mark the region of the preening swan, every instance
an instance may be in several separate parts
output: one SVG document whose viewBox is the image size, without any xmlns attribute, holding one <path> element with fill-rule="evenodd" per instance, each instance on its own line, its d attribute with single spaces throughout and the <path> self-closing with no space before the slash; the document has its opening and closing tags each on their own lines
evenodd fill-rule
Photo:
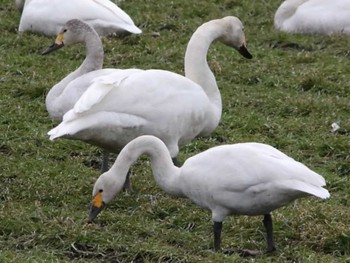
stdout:
<svg viewBox="0 0 350 263">
<path fill-rule="evenodd" d="M 89 217 L 90 221 L 94 220 L 100 211 L 121 191 L 129 168 L 142 154 L 147 154 L 150 158 L 153 174 L 156 182 L 163 190 L 171 195 L 188 198 L 201 207 L 210 210 L 212 214 L 214 239 L 214 250 L 220 250 L 222 223 L 225 217 L 231 215 L 264 215 L 264 224 L 267 234 L 267 252 L 275 250 L 273 236 L 271 212 L 301 197 L 312 195 L 324 199 L 329 198 L 329 192 L 323 188 L 325 181 L 323 177 L 271 146 L 260 143 L 241 143 L 214 147 L 186 160 L 181 168 L 174 166 L 166 147 L 162 141 L 155 137 L 146 135 L 136 138 L 123 148 L 110 170 L 102 174 L 95 183 L 92 194 L 93 199 Z"/>
<path fill-rule="evenodd" d="M 79 19 L 84 21 L 93 26 L 99 35 L 104 36 L 114 33 L 122 33 L 127 32 L 135 34 L 138 34 L 142 32 L 134 23 L 130 17 L 125 12 L 112 2 L 108 0 L 26 0 L 24 6 L 18 30 L 20 32 L 29 31 L 50 36 L 56 35 L 62 27 L 68 20 L 75 19 Z M 16 5 L 20 8 L 21 3 L 23 7 L 23 1 L 16 0 Z"/>
<path fill-rule="evenodd" d="M 185 58 L 185 73 L 186 77 L 169 71 L 155 69 L 136 72 L 133 69 L 133 74 L 124 74 L 122 70 L 103 76 L 94 78 L 91 84 L 71 110 L 64 115 L 62 122 L 48 133 L 53 140 L 60 137 L 84 141 L 117 153 L 129 142 L 140 135 L 149 134 L 162 139 L 170 151 L 171 157 L 175 158 L 179 151 L 179 147 L 188 143 L 198 135 L 208 135 L 216 128 L 220 120 L 222 108 L 221 97 L 215 78 L 208 65 L 206 58 L 208 49 L 213 40 L 218 40 L 236 49 L 247 58 L 252 57 L 247 49 L 241 21 L 235 17 L 230 16 L 224 18 L 210 21 L 200 26 L 193 35 L 187 47 Z"/>
<path fill-rule="evenodd" d="M 337 33 L 350 34 L 350 22 L 349 18 L 350 14 L 350 1 L 346 0 L 285 0 L 276 11 L 274 19 L 274 24 L 276 29 L 282 31 L 290 33 L 315 34 L 331 35 Z"/>
</svg>

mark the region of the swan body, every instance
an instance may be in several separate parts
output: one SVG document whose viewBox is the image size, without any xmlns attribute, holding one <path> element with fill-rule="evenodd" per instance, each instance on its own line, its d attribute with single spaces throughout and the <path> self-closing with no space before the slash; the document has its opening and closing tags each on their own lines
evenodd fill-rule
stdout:
<svg viewBox="0 0 350 263">
<path fill-rule="evenodd" d="M 112 2 L 108 0 L 26 0 L 24 6 L 18 30 L 20 32 L 29 31 L 50 36 L 56 35 L 62 27 L 68 20 L 75 19 L 80 19 L 91 25 L 96 30 L 99 35 L 104 36 L 114 33 L 130 32 L 128 33 L 138 34 L 142 32 L 134 23 L 130 17 L 125 12 Z M 16 3 L 19 9 L 23 1 L 16 0 Z"/>
<path fill-rule="evenodd" d="M 220 121 L 222 108 L 221 97 L 215 78 L 208 65 L 206 59 L 207 52 L 210 45 L 214 40 L 219 39 L 224 43 L 235 48 L 247 58 L 252 58 L 246 47 L 242 22 L 237 17 L 227 17 L 205 23 L 196 30 L 188 45 L 185 57 L 185 71 L 186 77 L 169 71 L 155 69 L 142 71 L 132 70 L 133 74 L 123 73 L 126 71 L 120 71 L 93 79 L 92 83 L 70 111 L 65 114 L 62 122 L 48 133 L 51 139 L 66 138 L 84 141 L 117 153 L 131 140 L 141 135 L 150 134 L 161 138 L 167 146 L 173 159 L 179 153 L 179 147 L 189 142 L 198 135 L 207 135 L 215 129 Z"/>
<path fill-rule="evenodd" d="M 94 219 L 104 206 L 110 202 L 121 190 L 125 180 L 127 172 L 132 164 L 143 154 L 147 154 L 150 158 L 153 174 L 158 185 L 166 192 L 173 195 L 188 198 L 201 207 L 211 211 L 214 224 L 214 242 L 216 251 L 220 248 L 220 242 L 221 224 L 225 217 L 231 215 L 264 215 L 267 227 L 268 237 L 268 250 L 274 250 L 275 246 L 272 237 L 272 223 L 270 215 L 272 211 L 289 203 L 298 198 L 311 195 L 324 199 L 329 198 L 329 192 L 324 188 L 325 182 L 324 178 L 301 163 L 296 161 L 273 147 L 262 143 L 242 143 L 218 146 L 198 154 L 186 160 L 182 167 L 174 167 L 166 147 L 162 141 L 152 136 L 140 136 L 132 141 L 123 148 L 110 170 L 102 174 L 95 183 L 93 190 L 93 203 L 90 213 L 90 220 Z"/>
<path fill-rule="evenodd" d="M 350 2 L 347 0 L 285 0 L 276 11 L 274 19 L 274 24 L 276 29 L 282 31 L 290 33 L 313 34 L 318 34 L 329 35 L 337 33 L 350 34 L 350 22 L 349 18 L 350 14 Z"/>
</svg>

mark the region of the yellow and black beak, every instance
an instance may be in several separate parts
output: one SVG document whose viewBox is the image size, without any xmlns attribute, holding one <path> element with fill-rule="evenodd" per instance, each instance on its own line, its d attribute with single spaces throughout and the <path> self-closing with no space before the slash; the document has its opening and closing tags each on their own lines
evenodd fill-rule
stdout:
<svg viewBox="0 0 350 263">
<path fill-rule="evenodd" d="M 240 54 L 244 57 L 248 59 L 252 59 L 253 57 L 249 51 L 248 51 L 246 43 L 244 43 L 238 50 Z"/>
<path fill-rule="evenodd" d="M 102 193 L 100 192 L 93 197 L 92 204 L 90 209 L 89 218 L 89 222 L 92 222 L 102 210 L 105 206 L 105 204 L 102 200 Z"/>
<path fill-rule="evenodd" d="M 57 39 L 56 37 L 55 43 L 50 46 L 44 51 L 43 51 L 42 55 L 47 55 L 45 54 L 51 53 L 51 52 L 56 50 L 59 49 L 64 46 L 63 39 L 63 33 L 59 33 L 61 34 L 58 34 Z"/>
</svg>

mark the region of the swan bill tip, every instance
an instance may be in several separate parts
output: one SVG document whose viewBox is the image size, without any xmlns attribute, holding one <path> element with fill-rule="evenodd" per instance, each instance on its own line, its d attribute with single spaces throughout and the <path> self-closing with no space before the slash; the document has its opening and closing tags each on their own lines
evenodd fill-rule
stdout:
<svg viewBox="0 0 350 263">
<path fill-rule="evenodd" d="M 50 53 L 58 49 L 59 49 L 64 46 L 63 42 L 60 44 L 55 43 L 50 46 L 45 50 L 42 53 L 42 55 L 45 55 Z"/>
<path fill-rule="evenodd" d="M 248 59 L 252 59 L 253 57 L 252 55 L 248 50 L 246 46 L 247 45 L 242 45 L 238 50 L 240 54 L 244 57 Z"/>
</svg>

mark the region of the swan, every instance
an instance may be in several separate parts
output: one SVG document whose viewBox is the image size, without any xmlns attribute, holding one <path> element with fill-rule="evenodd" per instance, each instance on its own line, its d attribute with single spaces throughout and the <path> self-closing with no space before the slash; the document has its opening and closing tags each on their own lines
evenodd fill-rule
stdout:
<svg viewBox="0 0 350 263">
<path fill-rule="evenodd" d="M 42 54 L 47 54 L 56 50 L 66 45 L 70 45 L 79 42 L 85 43 L 86 49 L 86 57 L 81 65 L 74 71 L 69 74 L 58 83 L 51 88 L 46 97 L 45 105 L 51 119 L 58 122 L 62 121 L 64 115 L 68 110 L 72 109 L 74 105 L 89 86 L 91 81 L 98 76 L 101 76 L 109 74 L 113 72 L 121 72 L 121 79 L 127 74 L 143 71 L 139 69 L 130 69 L 121 71 L 118 69 L 108 68 L 102 69 L 104 54 L 102 42 L 96 31 L 88 24 L 78 19 L 72 19 L 65 24 L 56 38 L 55 43 L 45 50 Z M 106 171 L 108 168 L 108 159 L 109 155 L 108 151 L 104 150 L 103 153 L 101 171 Z"/>
<path fill-rule="evenodd" d="M 349 18 L 350 14 L 350 1 L 346 0 L 285 0 L 276 11 L 274 19 L 274 24 L 276 29 L 282 31 L 290 33 L 313 34 L 318 34 L 329 35 L 337 33 L 350 34 L 350 22 Z"/>
<path fill-rule="evenodd" d="M 49 36 L 53 36 L 57 34 L 62 27 L 68 20 L 75 19 L 80 19 L 90 24 L 96 30 L 99 35 L 104 36 L 116 33 L 120 33 L 127 32 L 135 34 L 140 34 L 142 31 L 137 27 L 129 16 L 125 12 L 112 2 L 108 0 L 25 0 L 24 7 L 22 13 L 18 30 L 20 32 L 29 31 Z M 16 3 L 19 8 L 23 1 L 19 0 L 16 0 Z"/>
<path fill-rule="evenodd" d="M 100 176 L 95 183 L 92 194 L 93 198 L 88 221 L 93 221 L 102 209 L 120 192 L 126 178 L 127 173 L 131 165 L 143 154 L 147 154 L 150 158 L 153 173 L 156 183 L 168 194 L 180 197 L 186 197 L 199 206 L 212 212 L 214 239 L 214 247 L 216 251 L 220 250 L 222 223 L 225 217 L 231 215 L 246 215 L 251 216 L 264 215 L 263 221 L 267 234 L 267 252 L 275 251 L 275 244 L 273 238 L 272 221 L 271 212 L 280 207 L 284 206 L 298 198 L 311 195 L 324 199 L 331 197 L 329 193 L 324 187 L 325 183 L 324 178 L 301 163 L 289 157 L 275 148 L 267 144 L 251 142 L 217 146 L 196 155 L 186 160 L 182 167 L 177 167 L 173 165 L 171 158 L 164 143 L 154 136 L 144 135 L 133 140 L 122 149 L 111 169 Z"/>
<path fill-rule="evenodd" d="M 124 74 L 120 71 L 94 78 L 89 87 L 81 96 L 72 109 L 65 114 L 62 121 L 59 125 L 48 132 L 51 140 L 59 138 L 66 138 L 84 141 L 112 152 L 118 153 L 128 142 L 141 135 L 150 134 L 158 137 L 165 142 L 174 161 L 179 151 L 179 147 L 188 143 L 198 135 L 209 135 L 217 126 L 220 120 L 222 108 L 221 97 L 214 75 L 208 65 L 206 57 L 209 46 L 215 40 L 219 40 L 225 44 L 236 49 L 246 58 L 252 58 L 246 47 L 246 42 L 241 21 L 237 17 L 230 16 L 205 23 L 198 28 L 190 39 L 185 56 L 185 73 L 186 77 L 169 71 L 155 69 L 140 71 L 133 70 L 133 74 Z"/>
</svg>

